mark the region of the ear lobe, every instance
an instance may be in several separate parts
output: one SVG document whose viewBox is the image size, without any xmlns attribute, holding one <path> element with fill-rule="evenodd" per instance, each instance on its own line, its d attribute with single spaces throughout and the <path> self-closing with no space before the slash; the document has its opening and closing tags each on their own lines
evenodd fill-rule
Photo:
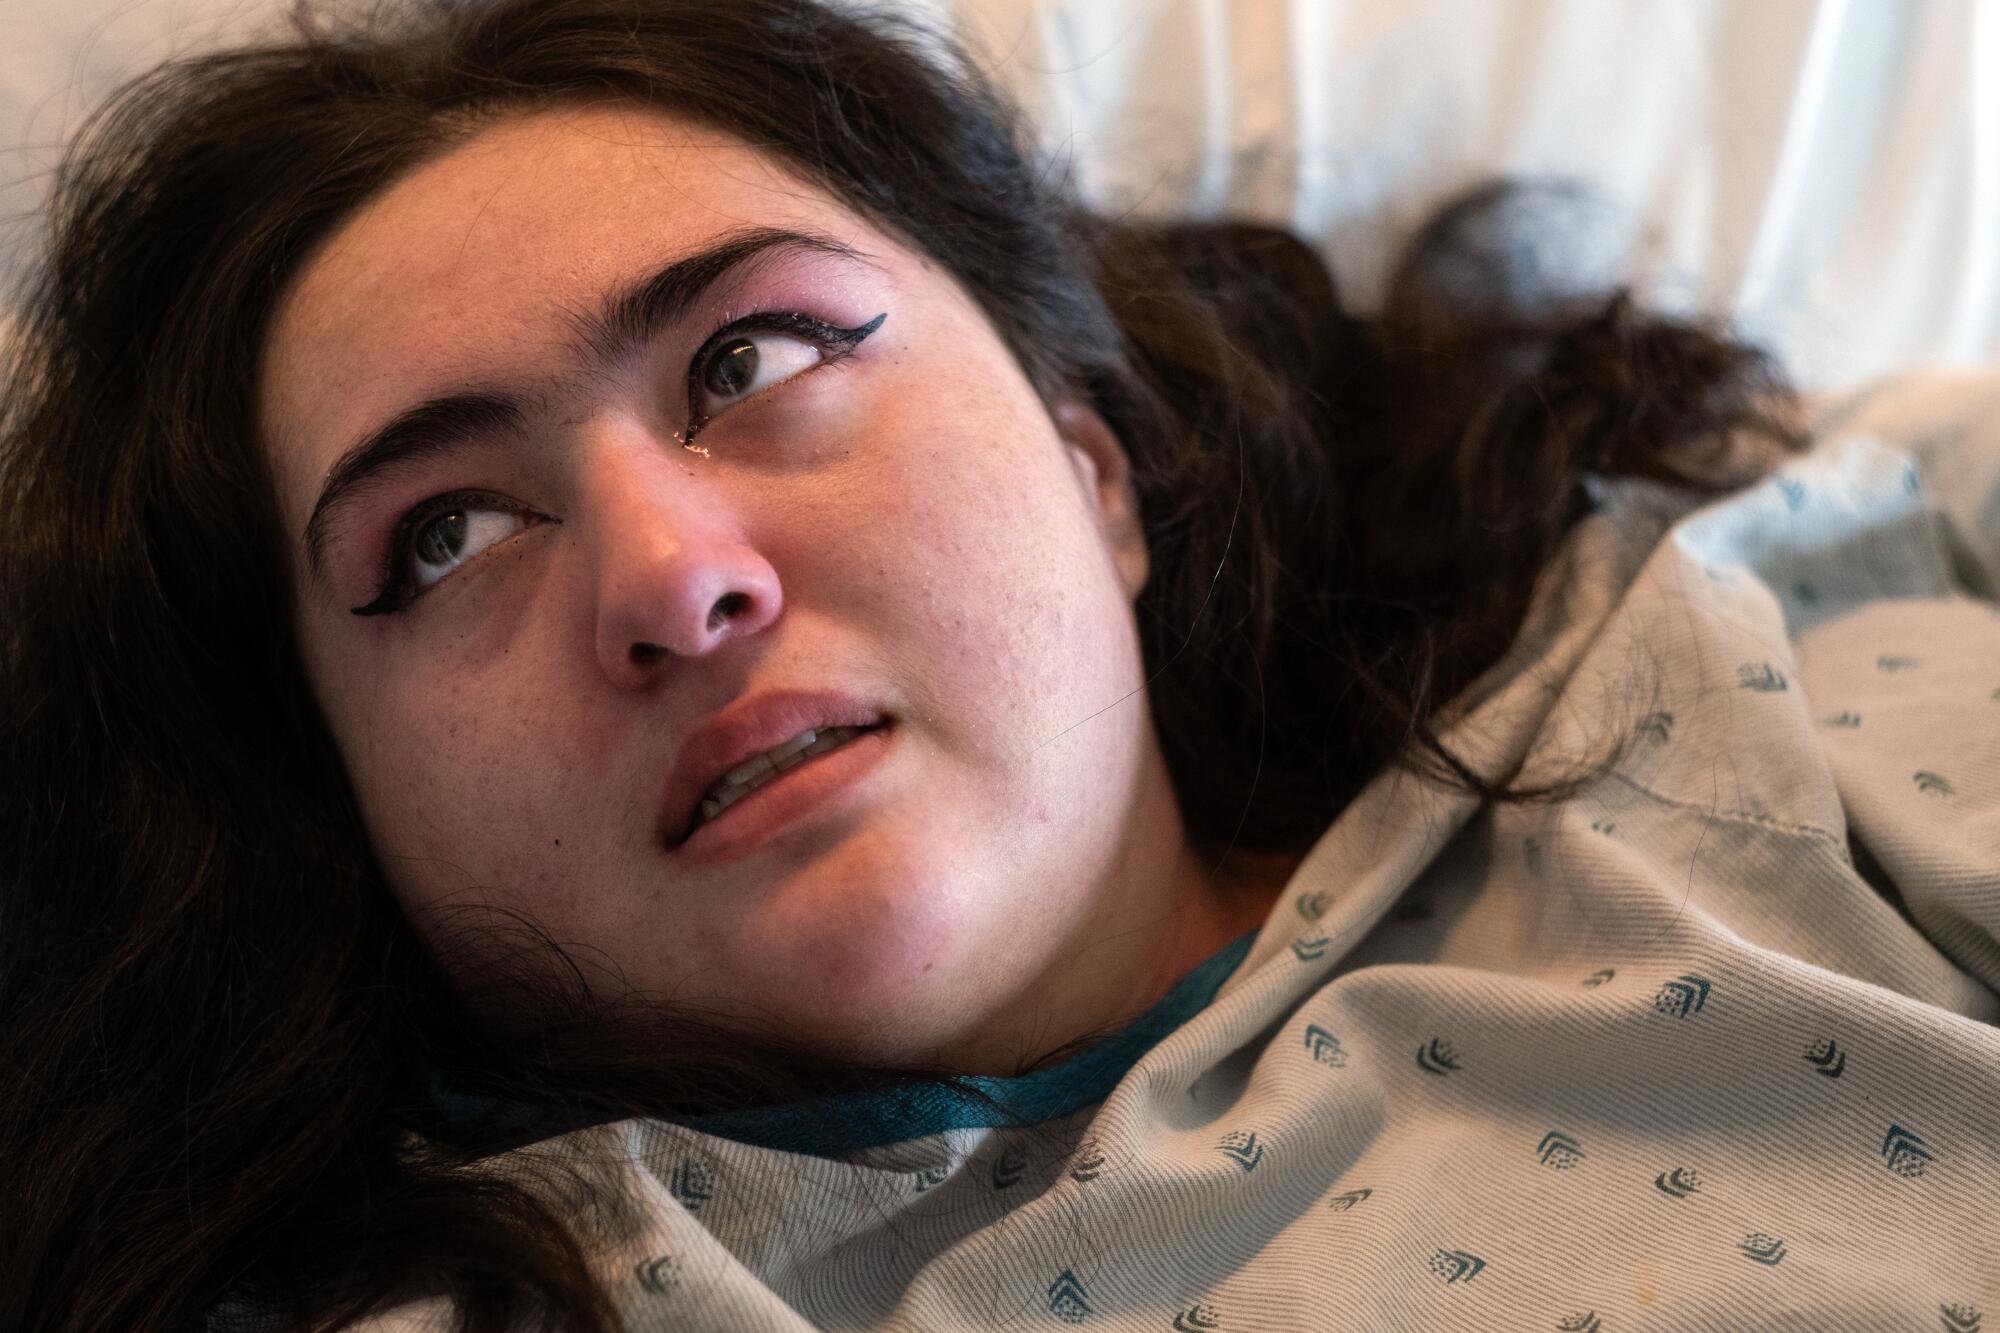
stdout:
<svg viewBox="0 0 2000 1333">
<path fill-rule="evenodd" d="M 1147 581 L 1150 565 L 1136 499 L 1130 483 L 1130 465 L 1121 442 L 1099 412 L 1079 398 L 1065 394 L 1054 406 L 1051 414 L 1085 497 L 1097 519 L 1101 535 L 1130 597 L 1136 597 Z"/>
</svg>

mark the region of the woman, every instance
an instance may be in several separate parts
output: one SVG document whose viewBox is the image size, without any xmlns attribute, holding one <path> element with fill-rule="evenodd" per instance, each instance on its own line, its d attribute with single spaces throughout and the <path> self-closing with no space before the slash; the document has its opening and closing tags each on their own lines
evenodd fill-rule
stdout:
<svg viewBox="0 0 2000 1333">
<path fill-rule="evenodd" d="M 1699 1100 L 1710 1069 L 1763 1058 L 1742 1027 L 1666 1027 L 1703 1012 L 1898 993 L 1875 1030 L 1942 1033 L 1973 1061 L 1960 1096 L 1898 1142 L 1904 1168 L 1958 1150 L 1945 1216 L 1993 1182 L 1968 1108 L 1994 1083 L 1992 971 L 1917 898 L 1906 921 L 1844 860 L 1752 792 L 1706 810 L 1725 868 L 1696 876 L 1674 835 L 1614 845 L 1614 794 L 1680 818 L 1668 742 L 1818 756 L 1771 721 L 1714 732 L 1682 657 L 1777 607 L 1703 586 L 1662 601 L 1685 565 L 1647 557 L 1694 501 L 1748 484 L 1794 436 L 1752 352 L 1612 299 L 1523 310 L 1484 251 L 1477 197 L 1419 235 L 1379 322 L 1350 320 L 1302 245 L 1256 228 L 1145 228 L 1087 217 L 1021 158 L 1006 109 L 920 36 L 811 5 L 521 0 L 421 7 L 166 71 L 127 93 L 72 158 L 8 416 L 6 926 L 8 1255 L 9 1328 L 345 1327 L 390 1309 L 474 1327 L 970 1327 L 1025 1317 L 1128 1327 L 1633 1325 L 1657 1301 L 1685 1328 L 1756 1312 L 1861 1312 L 1855 1286 L 1736 1288 L 1784 1259 L 1786 1235 L 1741 1223 L 1742 1194 L 1704 1222 L 1731 1257 L 1624 1268 L 1640 1225 L 1616 1190 L 1506 1205 L 1550 1168 L 1639 1169 L 1648 1207 L 1702 1192 L 1655 1098 Z M 1820 936 L 1753 922 L 1730 889 L 1772 856 L 1766 825 L 1795 830 L 1798 873 L 1835 905 Z M 1946 1266 L 1861 1313 L 1970 1310 L 1993 1277 Z M 1735 1081 L 1791 1133 L 1818 1114 Z M 1964 1258 L 1971 1234 L 1931 1221 L 1926 1253 Z M 1840 1196 L 1802 1188 L 1788 1217 L 1830 1216 Z M 1794 1227 L 1792 1274 L 1835 1271 Z M 1466 1163 L 1526 1135 L 1527 1168 Z M 1906 1263 L 1909 1226 L 1883 1222 L 1877 1251 Z M 1689 1109 L 1713 1148 L 1735 1123 Z"/>
</svg>

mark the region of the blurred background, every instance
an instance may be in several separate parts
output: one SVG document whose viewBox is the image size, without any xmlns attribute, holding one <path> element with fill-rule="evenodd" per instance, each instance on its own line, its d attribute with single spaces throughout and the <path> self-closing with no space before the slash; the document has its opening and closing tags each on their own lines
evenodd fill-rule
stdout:
<svg viewBox="0 0 2000 1333">
<path fill-rule="evenodd" d="M 953 29 L 1031 115 L 1049 166 L 1100 208 L 1152 215 L 1238 215 L 1285 223 L 1323 248 L 1353 305 L 1369 308 L 1400 238 L 1442 195 L 1495 173 L 1576 179 L 1593 187 L 1594 202 L 1543 217 L 1523 235 L 1518 263 L 1563 286 L 1623 277 L 1661 306 L 1726 313 L 1743 333 L 1775 349 L 1806 388 L 1837 388 L 1902 368 L 1991 361 L 2000 351 L 2000 0 L 906 0 L 870 6 L 927 16 Z M 39 247 L 37 211 L 66 138 L 118 83 L 165 59 L 278 30 L 288 0 L 0 0 L 0 281 L 11 295 Z"/>
</svg>

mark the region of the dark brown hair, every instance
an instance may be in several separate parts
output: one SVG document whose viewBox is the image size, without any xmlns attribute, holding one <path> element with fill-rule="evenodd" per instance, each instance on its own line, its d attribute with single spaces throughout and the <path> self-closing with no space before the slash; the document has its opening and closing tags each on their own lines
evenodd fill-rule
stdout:
<svg viewBox="0 0 2000 1333">
<path fill-rule="evenodd" d="M 0 927 L 0 1070 L 9 1088 L 0 1147 L 0 1328 L 55 1331 L 184 1328 L 231 1291 L 287 1328 L 333 1328 L 411 1292 L 448 1292 L 469 1329 L 500 1329 L 530 1314 L 579 1330 L 613 1328 L 612 1307 L 585 1267 L 589 1243 L 537 1191 L 465 1169 L 505 1144 L 501 1131 L 440 1116 L 428 1074 L 448 1069 L 512 1099 L 610 1118 L 757 1105 L 942 1072 L 849 1069 L 645 1004 L 591 1008 L 579 985 L 536 992 L 527 1039 L 498 1043 L 476 1029 L 390 897 L 293 646 L 286 539 L 253 423 L 253 372 L 273 304 L 312 246 L 384 184 L 503 108 L 614 95 L 715 124 L 771 152 L 942 264 L 981 304 L 1040 392 L 1085 391 L 1126 442 L 1154 566 L 1137 608 L 1155 719 L 1193 841 L 1206 853 L 1303 851 L 1372 774 L 1405 762 L 1498 800 L 1550 795 L 1470 770 L 1436 740 L 1436 711 L 1505 651 L 1539 573 L 1586 504 L 1584 477 L 1637 475 L 1716 492 L 1750 478 L 1728 441 L 1744 428 L 1787 441 L 1764 360 L 1715 332 L 1642 314 L 1622 293 L 1549 304 L 1516 299 L 1505 257 L 1480 238 L 1493 196 L 1461 199 L 1414 238 L 1379 317 L 1345 313 L 1323 264 L 1297 239 L 1252 225 L 1141 225 L 1093 218 L 1057 191 L 1024 152 L 1013 115 L 950 49 L 892 19 L 832 12 L 806 0 L 417 0 L 354 23 L 307 13 L 290 42 L 172 65 L 125 90 L 76 143 L 55 191 L 46 267 L 27 306 L 0 425 Z"/>
</svg>

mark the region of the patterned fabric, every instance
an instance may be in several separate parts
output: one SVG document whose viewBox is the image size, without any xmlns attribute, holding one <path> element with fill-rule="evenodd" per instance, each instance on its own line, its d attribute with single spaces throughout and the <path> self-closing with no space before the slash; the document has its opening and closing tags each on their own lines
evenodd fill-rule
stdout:
<svg viewBox="0 0 2000 1333">
<path fill-rule="evenodd" d="M 533 1145 L 492 1165 L 555 1160 L 623 1186 L 628 1209 L 600 1219 L 602 1270 L 636 1330 L 970 1329 L 1243 1330 L 1891 1330 L 2000 1333 L 2000 611 L 2000 416 L 1990 380 L 1839 404 L 1817 448 L 1756 489 L 1705 507 L 1650 485 L 1607 486 L 1549 574 L 1514 651 L 1456 705 L 1448 739 L 1490 774 L 1561 777 L 1622 745 L 1618 762 L 1572 800 L 1495 809 L 1405 775 L 1385 774 L 1330 826 L 1215 999 L 1139 1058 L 1101 1103 L 1028 1129 L 960 1128 L 829 1159 L 754 1146 L 655 1121 L 608 1124 Z M 431 1327 L 415 1306 L 377 1327 Z"/>
</svg>

